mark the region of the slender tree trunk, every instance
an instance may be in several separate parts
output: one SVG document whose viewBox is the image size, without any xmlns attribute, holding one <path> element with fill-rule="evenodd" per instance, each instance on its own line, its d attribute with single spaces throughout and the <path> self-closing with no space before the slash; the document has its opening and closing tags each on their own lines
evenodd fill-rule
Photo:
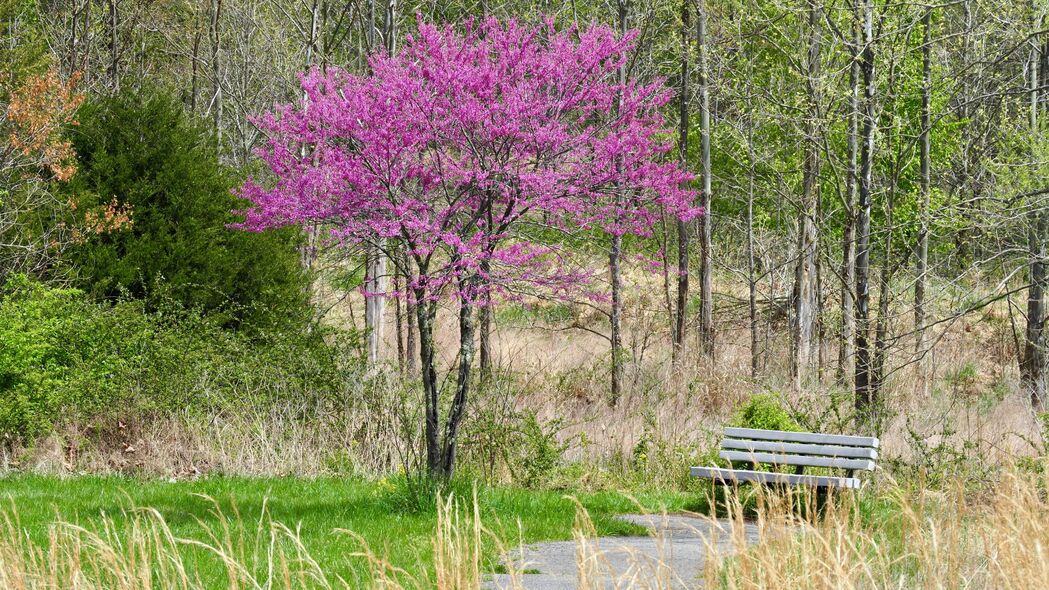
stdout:
<svg viewBox="0 0 1049 590">
<path fill-rule="evenodd" d="M 1047 275 L 1047 233 L 1049 229 L 1044 211 L 1031 212 L 1028 238 L 1030 251 L 1029 282 L 1027 309 L 1027 324 L 1025 332 L 1025 343 L 1021 367 L 1021 381 L 1035 411 L 1044 412 L 1047 408 L 1047 398 L 1046 343 L 1045 326 L 1046 320 L 1045 297 L 1049 279 Z"/>
<path fill-rule="evenodd" d="M 458 372 L 455 392 L 446 422 L 442 448 L 440 475 L 450 480 L 454 474 L 459 429 L 469 397 L 470 389 L 470 373 L 473 361 L 474 345 L 473 305 L 465 298 L 460 302 L 459 319 L 460 343 Z M 474 286 L 462 281 L 459 288 L 464 293 L 472 290 Z"/>
<path fill-rule="evenodd" d="M 873 371 L 871 382 L 872 395 L 876 397 L 884 384 L 885 366 L 888 350 L 889 308 L 892 299 L 891 288 L 891 282 L 894 266 L 893 262 L 894 254 L 894 222 L 896 189 L 895 184 L 888 192 L 888 197 L 885 212 L 885 246 L 878 287 L 878 315 L 876 320 Z"/>
<path fill-rule="evenodd" d="M 305 61 L 307 70 L 313 65 L 319 39 L 318 30 L 320 22 L 320 4 L 319 0 L 312 0 L 310 7 L 310 23 L 309 36 L 307 40 L 305 55 Z"/>
<path fill-rule="evenodd" d="M 82 18 L 83 26 L 81 37 L 82 43 L 86 46 L 78 53 L 81 57 L 80 63 L 73 62 L 70 72 L 79 70 L 83 72 L 83 77 L 81 81 L 87 88 L 92 81 L 90 78 L 90 70 L 87 66 L 87 62 L 90 52 L 90 31 L 93 26 L 91 14 L 92 4 L 92 0 L 86 0 L 85 5 L 83 19 Z"/>
<path fill-rule="evenodd" d="M 814 335 L 816 350 L 816 377 L 818 382 L 823 383 L 825 376 L 828 355 L 827 344 L 826 310 L 825 275 L 825 261 L 818 244 L 819 238 L 822 234 L 821 225 L 817 222 L 816 226 L 817 246 L 814 265 L 814 290 L 815 294 L 814 301 L 815 306 Z M 822 196 L 816 201 L 816 212 L 822 211 Z"/>
<path fill-rule="evenodd" d="M 190 112 L 194 114 L 196 113 L 199 88 L 199 51 L 202 34 L 199 17 L 195 17 L 194 22 L 194 31 L 192 48 L 191 79 Z"/>
<path fill-rule="evenodd" d="M 968 209 L 971 195 L 975 190 L 976 183 L 973 179 L 975 169 L 972 153 L 976 151 L 976 138 L 979 134 L 976 123 L 976 106 L 973 99 L 980 92 L 974 88 L 980 76 L 971 75 L 971 69 L 974 65 L 974 15 L 971 0 L 962 0 L 963 18 L 961 67 L 963 71 L 960 82 L 960 96 L 959 119 L 965 123 L 962 139 L 960 183 L 956 190 L 958 201 L 957 207 L 961 210 L 963 218 L 969 215 Z M 955 249 L 960 260 L 964 260 L 968 245 L 974 233 L 971 229 L 963 228 L 954 233 Z"/>
<path fill-rule="evenodd" d="M 916 338 L 915 351 L 917 355 L 923 355 L 926 311 L 925 306 L 928 265 L 928 250 L 929 214 L 931 194 L 931 74 L 931 38 L 932 8 L 927 7 L 923 16 L 923 79 L 921 104 L 920 167 L 919 233 L 916 256 L 916 279 L 914 297 L 914 318 Z M 928 393 L 927 375 L 927 363 L 920 357 L 918 364 L 922 393 Z"/>
<path fill-rule="evenodd" d="M 618 403 L 622 393 L 622 382 L 624 377 L 623 362 L 624 351 L 622 347 L 621 322 L 622 306 L 622 286 L 620 260 L 622 249 L 622 236 L 617 233 L 613 234 L 609 257 L 612 296 L 610 317 L 611 329 L 611 397 L 610 402 L 613 407 Z"/>
<path fill-rule="evenodd" d="M 110 37 L 109 41 L 110 61 L 109 73 L 110 77 L 110 84 L 114 94 L 118 93 L 120 88 L 119 63 L 118 24 L 118 11 L 117 0 L 109 0 L 108 4 L 109 12 L 109 31 Z"/>
<path fill-rule="evenodd" d="M 365 37 L 368 45 L 368 53 L 374 52 L 376 45 L 375 41 L 376 19 L 376 2 L 379 0 L 368 0 L 367 29 Z"/>
<path fill-rule="evenodd" d="M 370 245 L 366 254 L 365 299 L 365 314 L 366 340 L 369 365 L 374 367 L 382 357 L 382 338 L 384 330 L 386 271 L 386 263 L 385 256 L 378 245 Z"/>
<path fill-rule="evenodd" d="M 805 374 L 812 363 L 811 343 L 814 331 L 816 299 L 815 282 L 816 231 L 815 227 L 816 205 L 818 198 L 820 165 L 817 135 L 817 122 L 819 115 L 818 78 L 820 74 L 820 9 L 816 0 L 809 0 L 809 29 L 810 39 L 807 60 L 806 90 L 808 102 L 808 113 L 804 125 L 805 139 L 805 151 L 803 167 L 803 194 L 798 219 L 798 256 L 795 269 L 791 375 L 792 390 L 798 392 Z"/>
<path fill-rule="evenodd" d="M 395 297 L 393 301 L 395 315 L 397 359 L 399 372 L 404 373 L 406 364 L 406 359 L 407 355 L 411 354 L 407 349 L 404 342 L 404 319 L 400 297 Z M 397 265 L 395 263 L 393 278 L 393 290 L 398 293 L 402 293 L 402 274 Z"/>
<path fill-rule="evenodd" d="M 714 339 L 712 284 L 712 227 L 711 192 L 710 109 L 708 71 L 707 14 L 705 7 L 705 0 L 697 0 L 697 41 L 699 53 L 700 128 L 702 181 L 703 185 L 699 203 L 704 211 L 699 223 L 700 253 L 700 307 L 699 330 L 700 350 L 712 361 L 715 355 Z"/>
<path fill-rule="evenodd" d="M 435 365 L 434 332 L 434 323 L 436 316 L 436 303 L 427 300 L 423 289 L 414 289 L 419 330 L 419 356 L 425 403 L 425 417 L 424 434 L 427 458 L 427 470 L 432 475 L 440 475 L 442 466 L 442 454 L 439 439 L 439 384 Z"/>
<path fill-rule="evenodd" d="M 407 374 L 412 375 L 416 373 L 416 325 L 417 323 L 415 311 L 418 306 L 410 300 L 406 300 L 405 305 L 407 319 L 405 344 L 406 350 L 406 363 L 405 370 Z"/>
<path fill-rule="evenodd" d="M 872 376 L 870 341 L 870 251 L 871 207 L 876 124 L 875 101 L 876 84 L 873 28 L 874 24 L 874 0 L 860 0 L 862 4 L 862 20 L 863 42 L 860 58 L 860 68 L 863 92 L 861 135 L 856 232 L 856 335 L 855 404 L 862 421 L 870 421 L 877 402 L 871 386 Z"/>
<path fill-rule="evenodd" d="M 677 223 L 678 245 L 677 305 L 673 339 L 673 357 L 676 362 L 682 354 L 686 333 L 686 324 L 689 284 L 689 224 L 679 219 Z M 683 0 L 681 8 L 681 40 L 679 98 L 679 158 L 683 169 L 687 169 L 687 160 L 689 125 L 689 96 L 688 92 L 689 64 L 688 59 L 689 53 L 690 23 L 689 6 L 690 0 Z"/>
<path fill-rule="evenodd" d="M 382 349 L 384 329 L 388 262 L 384 250 L 384 241 L 370 247 L 367 254 L 366 285 L 367 294 L 365 303 L 366 307 L 365 317 L 367 338 L 368 362 L 374 367 L 383 356 Z M 396 24 L 396 0 L 386 0 L 383 30 L 383 46 L 387 55 L 392 55 L 395 50 Z"/>
<path fill-rule="evenodd" d="M 217 141 L 221 145 L 223 132 L 223 92 L 221 82 L 222 68 L 221 64 L 222 50 L 222 37 L 220 28 L 221 22 L 222 4 L 223 0 L 213 0 L 211 16 L 211 49 L 212 83 L 212 111 Z"/>
<path fill-rule="evenodd" d="M 71 17 L 69 30 L 70 32 L 69 44 L 67 49 L 66 70 L 67 75 L 77 71 L 78 55 L 78 40 L 77 36 L 78 28 L 78 24 L 80 12 L 74 3 L 71 12 Z"/>
<path fill-rule="evenodd" d="M 306 223 L 305 232 L 305 239 L 300 248 L 300 263 L 302 268 L 308 272 L 312 270 L 316 261 L 319 246 L 320 230 L 319 224 L 315 221 Z M 304 70 L 308 71 L 313 67 L 319 36 L 320 7 L 319 0 L 312 0 L 310 8 L 310 26 L 308 37 L 305 41 L 305 51 Z M 306 156 L 308 148 L 304 143 L 300 148 L 302 157 Z M 304 103 L 307 98 L 307 94 L 304 90 L 302 96 Z M 310 293 L 312 299 L 312 285 L 306 285 Z"/>
<path fill-rule="evenodd" d="M 622 236 L 619 231 L 614 231 L 611 240 L 611 245 L 609 253 L 609 263 L 611 290 L 610 334 L 611 338 L 611 381 L 610 404 L 614 407 L 618 402 L 622 394 L 623 368 L 623 362 L 624 352 L 622 346 L 621 324 L 622 306 L 622 283 L 621 270 Z M 617 0 L 619 35 L 624 36 L 627 32 L 628 0 Z M 619 68 L 618 76 L 620 84 L 625 84 L 627 78 L 626 63 Z M 623 199 L 622 189 L 617 187 L 615 197 L 619 201 Z M 622 99 L 621 95 L 617 100 L 616 107 L 616 117 L 619 112 L 619 103 Z"/>
<path fill-rule="evenodd" d="M 854 5 L 851 23 L 852 39 L 851 48 L 849 104 L 847 142 L 848 159 L 845 184 L 845 216 L 843 232 L 841 276 L 841 322 L 837 374 L 838 384 L 849 385 L 851 381 L 854 350 L 855 315 L 854 310 L 855 295 L 854 286 L 856 264 L 855 243 L 858 191 L 858 172 L 860 92 L 860 64 L 859 53 L 862 41 L 858 11 Z"/>
<path fill-rule="evenodd" d="M 408 375 L 413 375 L 416 373 L 416 348 L 417 315 L 416 311 L 419 304 L 414 297 L 407 296 L 414 293 L 411 283 L 411 278 L 410 273 L 406 270 L 404 274 L 404 279 L 405 283 L 404 288 L 406 295 L 405 299 L 406 327 L 406 365 L 405 369 Z M 409 268 L 409 256 L 403 249 L 398 253 L 402 258 L 402 262 L 401 267 L 405 269 Z"/>
<path fill-rule="evenodd" d="M 665 211 L 661 215 L 660 249 L 661 257 L 662 291 L 663 303 L 667 313 L 669 334 L 671 334 L 672 342 L 676 332 L 677 312 L 676 299 L 672 291 L 672 282 L 676 285 L 676 278 L 672 281 L 671 274 L 673 267 L 670 258 L 670 242 L 678 237 L 676 223 L 673 237 L 670 230 L 671 225 L 670 216 Z M 676 364 L 678 357 L 678 350 L 672 346 L 672 362 Z"/>
<path fill-rule="evenodd" d="M 1028 238 L 1029 253 L 1027 318 L 1024 349 L 1020 367 L 1022 385 L 1036 412 L 1045 412 L 1047 403 L 1047 363 L 1045 326 L 1046 320 L 1045 298 L 1047 285 L 1047 245 L 1049 226 L 1046 221 L 1045 212 L 1036 207 L 1029 215 Z M 1030 88 L 1030 122 L 1033 153 L 1041 137 L 1040 117 L 1041 111 L 1040 92 L 1042 57 L 1038 38 L 1031 40 L 1031 57 L 1028 69 Z M 1031 157 L 1035 161 L 1035 152 Z"/>
<path fill-rule="evenodd" d="M 493 304 L 489 291 L 484 294 L 484 304 L 478 309 L 480 334 L 479 351 L 479 357 L 481 377 L 484 381 L 491 377 L 492 365 L 491 339 Z M 488 283 L 490 270 L 490 257 L 481 261 L 482 281 Z"/>
<path fill-rule="evenodd" d="M 385 15 L 383 25 L 383 38 L 385 49 L 388 55 L 392 55 L 396 53 L 397 15 L 397 0 L 386 0 L 386 4 Z"/>
<path fill-rule="evenodd" d="M 757 301 L 757 287 L 754 246 L 754 204 L 756 165 L 753 143 L 753 112 L 748 107 L 747 124 L 747 145 L 749 172 L 747 198 L 747 263 L 748 285 L 749 325 L 751 353 L 750 358 L 751 378 L 757 380 L 760 364 Z M 750 71 L 750 65 L 748 62 L 748 84 L 751 80 Z"/>
</svg>

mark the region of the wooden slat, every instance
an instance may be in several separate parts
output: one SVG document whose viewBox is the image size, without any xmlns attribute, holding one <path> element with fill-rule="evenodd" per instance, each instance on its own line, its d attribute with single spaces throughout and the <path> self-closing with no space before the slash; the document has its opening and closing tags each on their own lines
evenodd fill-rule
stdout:
<svg viewBox="0 0 1049 590">
<path fill-rule="evenodd" d="M 878 452 L 875 448 L 859 447 L 850 447 L 835 445 L 823 445 L 796 443 L 790 443 L 778 441 L 764 441 L 727 439 L 722 440 L 722 448 L 755 452 L 762 451 L 783 454 L 797 454 L 866 459 L 877 460 Z"/>
<path fill-rule="evenodd" d="M 724 460 L 754 463 L 766 463 L 771 464 L 829 468 L 836 469 L 874 471 L 875 463 L 869 460 L 784 454 L 727 450 L 722 450 L 719 455 Z"/>
<path fill-rule="evenodd" d="M 851 436 L 801 432 L 792 432 L 731 427 L 725 427 L 725 437 L 740 439 L 763 440 L 803 443 L 875 448 L 879 448 L 879 440 L 874 437 Z"/>
<path fill-rule="evenodd" d="M 725 469 L 713 467 L 691 467 L 691 476 L 709 479 L 722 483 L 728 483 L 749 482 L 771 484 L 804 485 L 814 487 L 830 487 L 848 489 L 857 489 L 861 488 L 861 482 L 856 478 L 790 474 L 770 472 Z"/>
</svg>

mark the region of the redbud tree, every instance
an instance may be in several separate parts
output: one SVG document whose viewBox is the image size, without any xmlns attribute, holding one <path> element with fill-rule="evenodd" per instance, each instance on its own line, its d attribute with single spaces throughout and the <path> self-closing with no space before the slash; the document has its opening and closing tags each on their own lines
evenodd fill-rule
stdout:
<svg viewBox="0 0 1049 590">
<path fill-rule="evenodd" d="M 606 26 L 557 30 L 551 20 L 537 26 L 491 20 L 463 31 L 420 23 L 396 56 L 372 55 L 367 75 L 335 69 L 309 71 L 302 78 L 303 100 L 266 114 L 257 121 L 270 138 L 259 154 L 272 173 L 273 181 L 249 180 L 239 193 L 250 203 L 242 227 L 255 232 L 286 225 L 321 225 L 332 243 L 382 248 L 408 280 L 405 292 L 388 294 L 414 302 L 419 330 L 419 360 L 425 400 L 424 434 L 428 472 L 445 478 L 453 475 L 459 430 L 470 393 L 475 310 L 498 297 L 514 297 L 526 292 L 568 298 L 590 293 L 590 265 L 551 236 L 583 231 L 649 236 L 665 211 L 686 220 L 700 214 L 685 183 L 690 177 L 668 156 L 671 135 L 659 110 L 671 98 L 663 83 L 617 82 L 616 72 L 631 52 L 636 33 L 620 38 Z M 441 301 L 450 302 L 458 313 L 459 341 L 457 376 L 449 392 L 441 392 L 434 340 L 434 321 Z"/>
</svg>

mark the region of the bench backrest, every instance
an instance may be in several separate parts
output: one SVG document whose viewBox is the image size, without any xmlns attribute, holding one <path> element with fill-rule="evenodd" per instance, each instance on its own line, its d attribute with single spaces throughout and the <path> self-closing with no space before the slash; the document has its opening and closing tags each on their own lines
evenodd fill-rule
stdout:
<svg viewBox="0 0 1049 590">
<path fill-rule="evenodd" d="M 731 461 L 796 466 L 799 470 L 805 467 L 816 467 L 842 469 L 850 471 L 873 471 L 878 457 L 879 439 L 872 437 L 853 436 L 726 427 L 721 445 L 720 458 Z"/>
</svg>

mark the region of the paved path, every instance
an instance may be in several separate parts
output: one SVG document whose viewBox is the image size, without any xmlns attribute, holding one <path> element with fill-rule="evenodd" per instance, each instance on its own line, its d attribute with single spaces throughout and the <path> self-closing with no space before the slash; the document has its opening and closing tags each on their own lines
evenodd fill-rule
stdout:
<svg viewBox="0 0 1049 590">
<path fill-rule="evenodd" d="M 704 565 L 710 546 L 721 556 L 735 552 L 729 523 L 690 515 L 623 515 L 623 519 L 650 528 L 654 534 L 644 537 L 604 537 L 591 540 L 592 545 L 585 548 L 587 571 L 580 574 L 577 564 L 577 554 L 580 550 L 575 541 L 548 542 L 525 546 L 511 558 L 519 569 L 531 572 L 519 576 L 520 585 L 515 586 L 509 574 L 493 575 L 486 588 L 497 590 L 522 589 L 526 590 L 677 589 L 701 587 Z M 757 541 L 756 525 L 747 524 L 744 533 L 748 545 Z"/>
</svg>

